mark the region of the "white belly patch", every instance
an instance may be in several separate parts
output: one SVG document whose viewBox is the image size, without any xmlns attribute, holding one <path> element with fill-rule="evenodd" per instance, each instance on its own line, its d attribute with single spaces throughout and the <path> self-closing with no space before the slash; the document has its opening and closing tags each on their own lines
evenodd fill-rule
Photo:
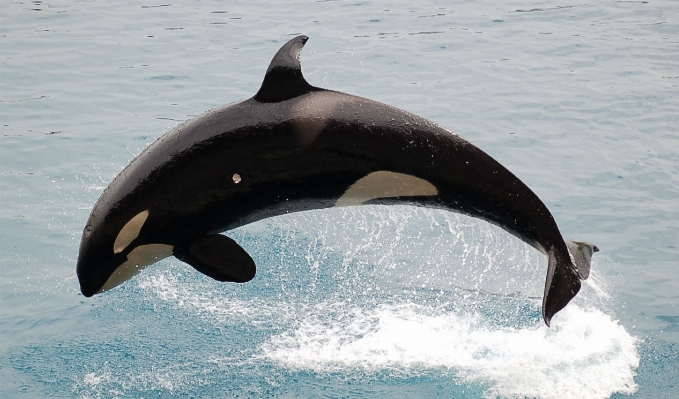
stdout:
<svg viewBox="0 0 679 399">
<path fill-rule="evenodd" d="M 378 171 L 369 174 L 354 183 L 347 190 L 337 201 L 335 206 L 348 206 L 359 205 L 368 201 L 381 198 L 407 197 L 420 196 L 434 196 L 438 195 L 438 190 L 433 184 L 426 180 L 411 175 L 387 171 Z"/>
<path fill-rule="evenodd" d="M 146 267 L 160 260 L 173 255 L 173 246 L 164 244 L 148 244 L 134 248 L 127 256 L 127 260 L 123 263 L 113 272 L 104 285 L 98 292 L 99 293 L 106 291 L 117 286 L 130 279 L 135 275 L 142 271 Z"/>
</svg>

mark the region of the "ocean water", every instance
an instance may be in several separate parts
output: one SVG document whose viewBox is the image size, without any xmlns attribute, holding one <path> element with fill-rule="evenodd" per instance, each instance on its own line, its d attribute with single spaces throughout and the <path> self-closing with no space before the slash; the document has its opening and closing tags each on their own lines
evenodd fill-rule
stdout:
<svg viewBox="0 0 679 399">
<path fill-rule="evenodd" d="M 149 398 L 193 397 L 324 398 L 679 398 L 679 2 L 671 1 L 544 2 L 540 1 L 396 1 L 240 2 L 200 1 L 1 1 L 0 10 L 0 397 Z M 311 84 L 375 99 L 423 116 L 459 133 L 507 166 L 541 197 L 553 213 L 565 238 L 590 241 L 602 250 L 594 256 L 591 276 L 576 299 L 546 327 L 539 313 L 547 259 L 500 229 L 478 220 L 446 212 L 401 206 L 333 209 L 269 219 L 227 233 L 249 251 L 258 266 L 258 276 L 246 285 L 216 283 L 173 258 L 159 262 L 122 286 L 89 299 L 80 295 L 75 269 L 80 236 L 92 206 L 112 178 L 150 143 L 179 123 L 208 109 L 253 96 L 273 55 L 284 42 L 299 33 L 311 37 L 302 54 L 303 72 Z"/>
</svg>

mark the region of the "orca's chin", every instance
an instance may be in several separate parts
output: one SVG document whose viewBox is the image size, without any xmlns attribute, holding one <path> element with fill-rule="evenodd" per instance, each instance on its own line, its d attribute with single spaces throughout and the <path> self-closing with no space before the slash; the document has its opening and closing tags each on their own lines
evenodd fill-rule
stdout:
<svg viewBox="0 0 679 399">
<path fill-rule="evenodd" d="M 93 296 L 100 291 L 100 287 L 104 284 L 95 282 L 90 274 L 82 272 L 85 270 L 80 261 L 78 262 L 77 273 L 80 289 L 82 295 L 88 298 Z"/>
<path fill-rule="evenodd" d="M 98 290 L 85 287 L 81 285 L 80 290 L 81 288 L 81 292 L 83 295 L 84 296 L 88 298 L 94 296 L 98 291 Z"/>
<path fill-rule="evenodd" d="M 88 298 L 93 296 L 100 291 L 100 286 L 98 285 L 93 284 L 80 277 L 80 274 L 79 277 L 78 275 L 79 279 L 80 290 L 83 296 L 84 296 Z"/>
</svg>

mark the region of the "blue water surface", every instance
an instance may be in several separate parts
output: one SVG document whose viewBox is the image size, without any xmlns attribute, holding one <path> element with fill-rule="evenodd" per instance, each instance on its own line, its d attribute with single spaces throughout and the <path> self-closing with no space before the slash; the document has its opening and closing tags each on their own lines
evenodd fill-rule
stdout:
<svg viewBox="0 0 679 399">
<path fill-rule="evenodd" d="M 540 1 L 394 1 L 241 2 L 37 1 L 0 2 L 0 397 L 155 398 L 187 397 L 356 398 L 542 398 L 679 398 L 679 3 L 673 1 L 544 2 Z M 162 261 L 120 287 L 89 299 L 80 295 L 75 269 L 80 236 L 93 204 L 113 177 L 150 143 L 181 122 L 211 108 L 250 97 L 257 91 L 270 59 L 283 43 L 301 33 L 311 37 L 302 54 L 303 71 L 309 83 L 374 99 L 426 117 L 462 135 L 513 171 L 547 203 L 566 238 L 592 242 L 602 250 L 594 256 L 591 276 L 576 299 L 554 318 L 551 329 L 542 324 L 540 309 L 546 262 L 544 256 L 497 228 L 475 219 L 426 208 L 367 206 L 286 215 L 227 232 L 252 255 L 259 268 L 255 281 L 241 285 L 214 282 L 173 258 Z"/>
</svg>

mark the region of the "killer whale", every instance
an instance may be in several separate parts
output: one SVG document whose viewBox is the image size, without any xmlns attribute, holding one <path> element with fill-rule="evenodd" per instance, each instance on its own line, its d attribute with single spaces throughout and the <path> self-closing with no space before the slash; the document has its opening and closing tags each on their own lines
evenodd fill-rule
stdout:
<svg viewBox="0 0 679 399">
<path fill-rule="evenodd" d="M 120 285 L 147 266 L 172 255 L 218 281 L 246 282 L 255 277 L 256 267 L 249 254 L 232 239 L 219 233 L 262 219 L 287 213 L 338 206 L 405 203 L 460 212 L 493 223 L 544 253 L 549 258 L 542 307 L 545 324 L 579 292 L 581 279 L 588 278 L 591 256 L 599 249 L 589 243 L 564 241 L 551 213 L 540 199 L 512 173 L 480 149 L 445 128 L 411 113 L 371 100 L 310 85 L 303 77 L 299 57 L 307 36 L 297 36 L 281 47 L 270 63 L 260 89 L 252 98 L 211 110 L 181 124 L 150 145 L 113 180 L 95 204 L 83 232 L 76 268 L 82 294 L 87 297 Z"/>
</svg>

